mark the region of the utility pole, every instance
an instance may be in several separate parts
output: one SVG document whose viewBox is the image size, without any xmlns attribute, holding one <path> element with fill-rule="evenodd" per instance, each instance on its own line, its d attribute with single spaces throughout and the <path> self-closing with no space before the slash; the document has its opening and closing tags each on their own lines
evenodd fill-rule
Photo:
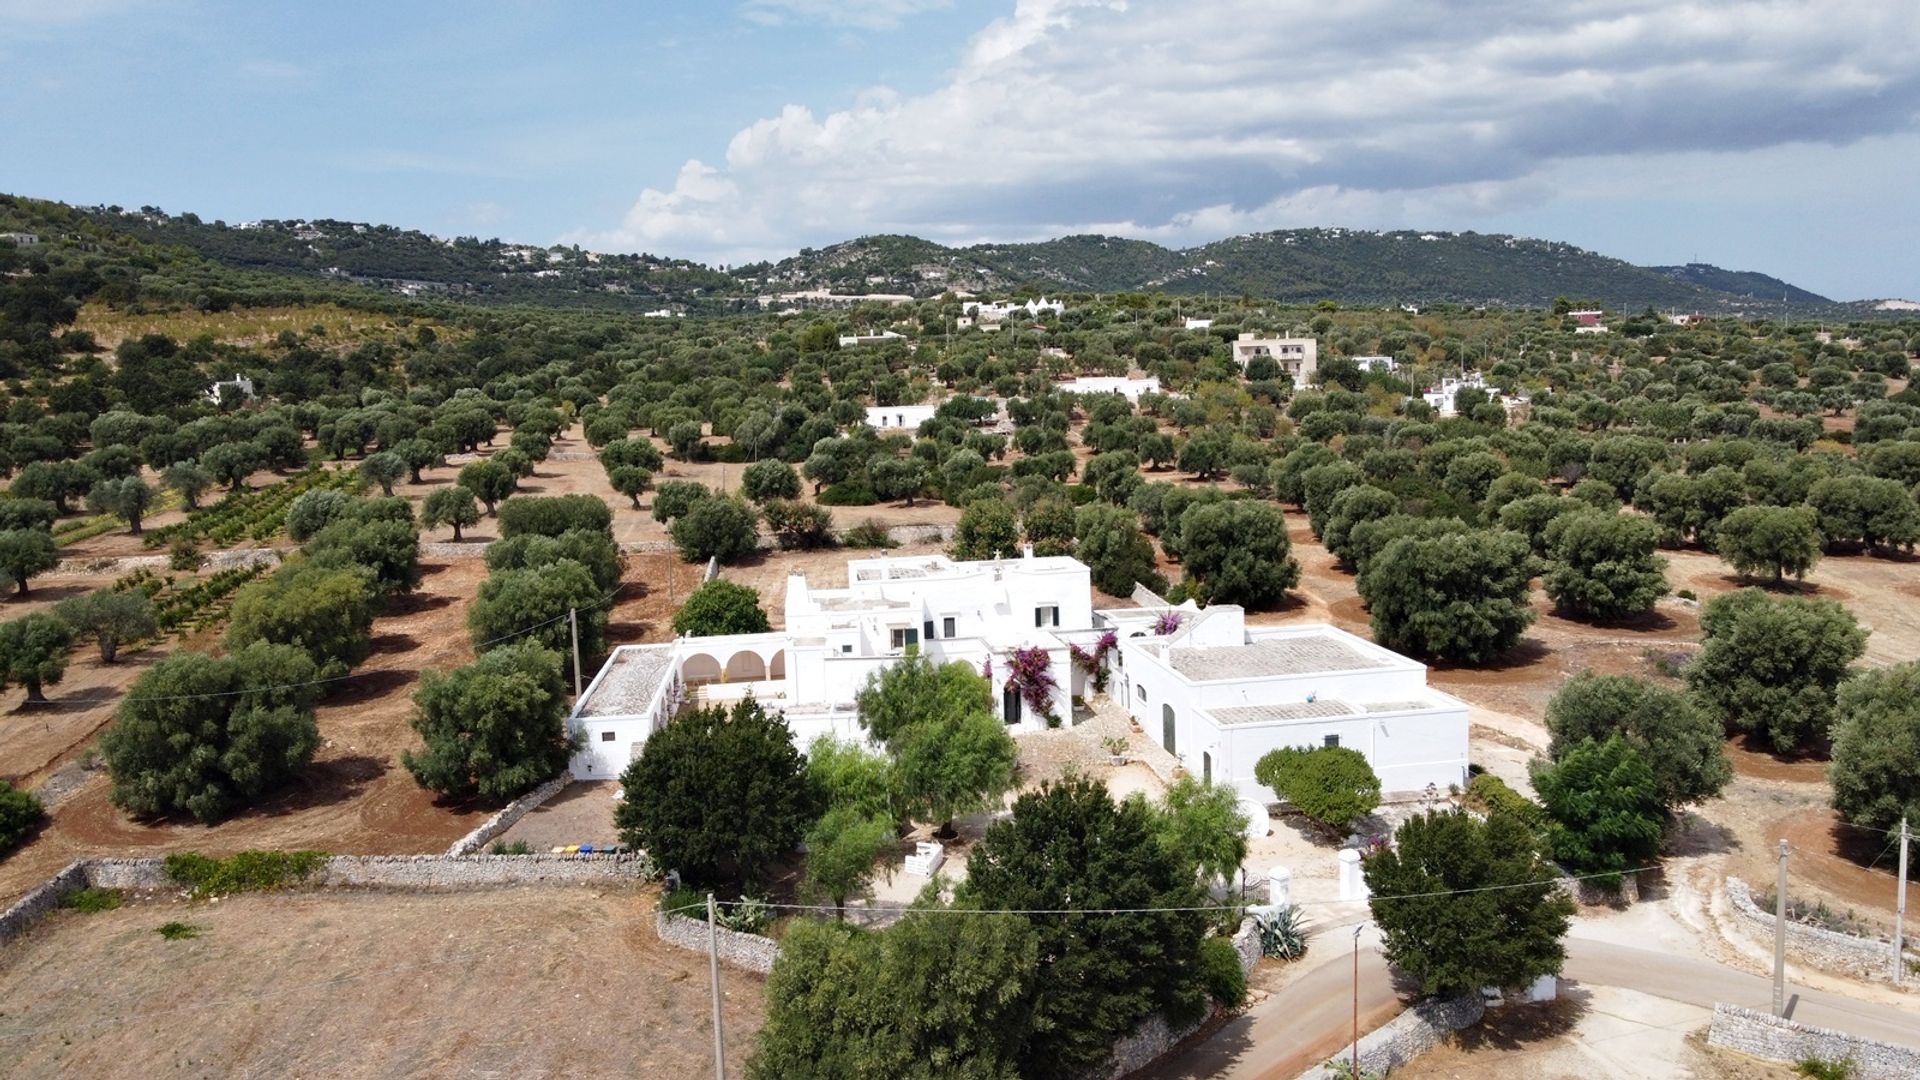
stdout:
<svg viewBox="0 0 1920 1080">
<path fill-rule="evenodd" d="M 1365 924 L 1363 923 L 1354 927 L 1353 938 L 1353 995 L 1351 1073 L 1352 1080 L 1359 1080 L 1358 1044 L 1359 1040 L 1358 1021 L 1359 1017 L 1358 1000 L 1358 947 L 1361 933 Z"/>
<path fill-rule="evenodd" d="M 717 926 L 715 901 L 712 893 L 707 893 L 707 919 L 709 928 L 710 982 L 711 986 L 715 1064 L 715 1073 L 717 1080 L 725 1080 L 724 1047 L 722 1037 L 722 1001 L 720 993 L 717 952 Z"/>
<path fill-rule="evenodd" d="M 1787 914 L 1787 870 L 1789 847 L 1787 840 L 1778 840 L 1778 863 L 1776 893 L 1776 922 L 1772 1003 L 1772 1011 L 1775 1016 L 1784 1017 L 1785 986 L 1785 953 Z"/>
<path fill-rule="evenodd" d="M 582 691 L 582 679 L 579 637 L 577 618 L 577 608 L 570 608 L 569 614 L 572 648 L 572 659 L 576 701 L 580 698 Z"/>
<path fill-rule="evenodd" d="M 1900 826 L 1896 909 L 1893 938 L 1893 980 L 1896 986 L 1902 985 L 1904 973 L 1903 934 L 1906 903 L 1910 831 L 1907 818 L 1903 816 Z"/>
</svg>

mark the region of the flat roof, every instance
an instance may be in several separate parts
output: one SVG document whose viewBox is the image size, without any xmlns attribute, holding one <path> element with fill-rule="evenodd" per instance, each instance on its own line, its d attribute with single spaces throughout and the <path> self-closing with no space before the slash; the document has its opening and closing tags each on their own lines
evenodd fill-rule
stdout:
<svg viewBox="0 0 1920 1080">
<path fill-rule="evenodd" d="M 583 717 L 635 715 L 643 712 L 652 701 L 654 694 L 673 666 L 672 644 L 642 646 L 623 646 L 616 649 L 597 679 L 597 684 L 580 704 L 576 714 Z"/>
<path fill-rule="evenodd" d="M 1206 647 L 1176 647 L 1165 650 L 1167 661 L 1176 672 L 1194 681 L 1206 682 L 1236 679 L 1378 669 L 1391 666 L 1330 635 L 1317 634 L 1264 639 L 1243 645 Z"/>
<path fill-rule="evenodd" d="M 1267 705 L 1232 707 L 1208 710 L 1221 727 L 1344 717 L 1357 715 L 1361 712 L 1353 706 L 1337 699 L 1316 699 L 1318 700 Z"/>
</svg>

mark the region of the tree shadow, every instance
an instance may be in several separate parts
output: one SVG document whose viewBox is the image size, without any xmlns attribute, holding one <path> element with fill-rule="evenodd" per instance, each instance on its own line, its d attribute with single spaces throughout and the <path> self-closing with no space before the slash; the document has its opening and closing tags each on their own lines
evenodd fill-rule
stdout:
<svg viewBox="0 0 1920 1080">
<path fill-rule="evenodd" d="M 335 689 L 323 699 L 323 705 L 340 707 L 364 704 L 396 691 L 417 679 L 419 672 L 411 670 L 382 670 L 356 672 L 349 678 L 330 684 Z"/>
<path fill-rule="evenodd" d="M 373 654 L 392 654 L 409 652 L 420 647 L 420 642 L 409 634 L 401 633 L 375 635 L 369 642 Z"/>
<path fill-rule="evenodd" d="M 235 819 L 255 817 L 277 817 L 352 800 L 360 796 L 368 785 L 386 774 L 392 767 L 388 761 L 368 755 L 352 755 L 313 762 L 291 783 L 276 794 L 235 815 Z"/>
<path fill-rule="evenodd" d="M 1489 1008 L 1480 1023 L 1454 1032 L 1448 1039 L 1452 1045 L 1469 1053 L 1481 1050 L 1515 1051 L 1562 1037 L 1573 1031 L 1592 1008 L 1592 994 L 1582 986 L 1562 980 L 1559 989 L 1559 996 L 1551 1002 L 1505 1005 Z"/>
<path fill-rule="evenodd" d="M 23 702 L 12 711 L 15 716 L 50 715 L 90 711 L 116 699 L 120 694 L 119 690 L 110 686 L 91 686 L 51 698 L 45 703 Z"/>
<path fill-rule="evenodd" d="M 1439 672 L 1466 671 L 1485 672 L 1511 671 L 1534 666 L 1553 656 L 1553 650 L 1543 641 L 1538 638 L 1529 636 L 1524 638 L 1512 648 L 1490 660 L 1478 663 L 1446 660 L 1433 660 L 1429 662 L 1432 670 Z"/>
<path fill-rule="evenodd" d="M 1729 854 L 1744 847 L 1736 834 L 1725 826 L 1707 819 L 1692 811 L 1682 811 L 1677 817 L 1677 823 L 1669 830 L 1662 852 L 1668 857 L 1687 857 L 1705 855 Z"/>
<path fill-rule="evenodd" d="M 455 602 L 453 597 L 414 592 L 397 596 L 388 602 L 384 614 L 392 616 L 402 616 L 420 614 L 445 608 Z M 435 568 L 436 572 L 444 568 Z"/>
<path fill-rule="evenodd" d="M 30 592 L 24 596 L 15 591 L 9 591 L 0 604 L 11 605 L 56 601 L 93 591 L 91 586 L 73 584 L 75 585 L 43 585 L 31 587 Z"/>
<path fill-rule="evenodd" d="M 1613 619 L 1597 620 L 1583 620 L 1555 609 L 1556 615 L 1569 621 L 1582 623 L 1597 628 L 1636 633 L 1671 632 L 1679 626 L 1678 621 L 1656 607 L 1646 611 L 1632 614 Z"/>
</svg>

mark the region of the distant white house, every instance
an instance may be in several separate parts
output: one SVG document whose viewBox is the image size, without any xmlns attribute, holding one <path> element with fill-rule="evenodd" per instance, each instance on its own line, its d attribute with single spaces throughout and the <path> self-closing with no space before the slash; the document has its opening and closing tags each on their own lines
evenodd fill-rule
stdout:
<svg viewBox="0 0 1920 1080">
<path fill-rule="evenodd" d="M 1139 378 L 1100 376 L 1082 376 L 1070 381 L 1056 384 L 1057 390 L 1074 394 L 1090 394 L 1117 393 L 1135 404 L 1143 394 L 1158 394 L 1162 392 L 1159 379 L 1155 376 L 1147 376 Z"/>
<path fill-rule="evenodd" d="M 6 232 L 0 234 L 0 242 L 9 242 L 17 247 L 26 247 L 38 245 L 40 241 L 39 235 L 28 232 Z"/>
<path fill-rule="evenodd" d="M 230 394 L 243 402 L 255 399 L 256 395 L 254 383 L 251 379 L 244 375 L 236 373 L 231 379 L 216 381 L 206 390 L 204 395 L 209 402 L 217 406 Z"/>
<path fill-rule="evenodd" d="M 1393 357 L 1385 355 L 1352 356 L 1353 363 L 1363 371 L 1371 373 L 1378 372 L 1391 373 L 1397 369 L 1397 363 Z"/>
<path fill-rule="evenodd" d="M 1426 388 L 1421 396 L 1442 418 L 1457 415 L 1456 397 L 1461 390 L 1471 388 L 1485 391 L 1490 401 L 1501 405 L 1510 414 L 1527 405 L 1530 399 L 1524 392 L 1508 395 L 1501 388 L 1488 385 L 1483 374 L 1470 371 L 1457 378 L 1443 378 L 1440 383 Z"/>
<path fill-rule="evenodd" d="M 670 308 L 664 308 L 642 313 L 642 317 L 647 318 L 669 318 L 684 317 L 684 312 L 677 311 Z"/>
<path fill-rule="evenodd" d="M 1211 329 L 1214 324 L 1214 319 L 1196 318 L 1187 318 L 1184 322 L 1184 329 L 1188 331 L 1205 330 Z"/>
<path fill-rule="evenodd" d="M 892 406 L 870 406 L 866 408 L 865 423 L 872 428 L 885 431 L 903 430 L 909 432 L 917 431 L 921 424 L 933 418 L 937 410 L 936 405 L 896 405 Z"/>
<path fill-rule="evenodd" d="M 1265 356 L 1273 358 L 1279 365 L 1280 369 L 1291 377 L 1296 385 L 1305 385 L 1317 369 L 1317 340 L 1312 338 L 1263 338 L 1252 332 L 1242 332 L 1232 344 L 1232 358 L 1235 364 L 1243 369 L 1256 357 Z"/>
<path fill-rule="evenodd" d="M 963 315 L 971 315 L 980 323 L 1000 322 L 1017 311 L 1024 311 L 1031 317 L 1037 317 L 1043 312 L 1049 312 L 1056 315 L 1064 313 L 1064 302 L 1041 297 L 1024 303 L 1005 303 L 970 301 L 963 304 L 962 309 Z"/>
<path fill-rule="evenodd" d="M 1322 624 L 1248 628 L 1241 608 L 1227 605 L 1198 609 L 1184 606 L 1097 611 L 1095 625 L 1115 631 L 1118 648 L 1109 660 L 1109 696 L 1124 706 L 1145 732 L 1199 778 L 1232 785 L 1244 796 L 1271 803 L 1276 797 L 1253 774 L 1260 757 L 1277 748 L 1347 747 L 1364 754 L 1387 792 L 1408 793 L 1466 783 L 1469 740 L 1468 705 L 1427 685 L 1424 665 L 1334 627 Z"/>
<path fill-rule="evenodd" d="M 901 340 L 905 336 L 901 334 L 890 330 L 886 330 L 878 333 L 843 335 L 838 338 L 839 347 L 846 348 L 867 345 L 879 344 L 892 340 Z"/>
<path fill-rule="evenodd" d="M 728 704 L 749 696 L 781 712 L 802 750 L 823 733 L 851 743 L 865 741 L 854 700 L 868 678 L 915 648 L 937 663 L 964 662 L 990 679 L 997 715 L 1015 731 L 1044 730 L 1049 713 L 1064 720 L 1071 716 L 1071 696 L 1084 692 L 1087 674 L 1071 662 L 1070 642 L 1091 649 L 1095 639 L 1089 568 L 1071 557 L 1035 557 L 1030 549 L 998 559 L 960 562 L 936 555 L 850 560 L 845 588 L 816 589 L 802 573 L 789 574 L 784 604 L 784 630 L 769 633 L 680 638 L 670 643 L 618 647 L 576 703 L 567 725 L 584 740 L 570 767 L 576 779 L 617 777 L 653 733 L 684 705 Z M 1015 654 L 1045 660 L 1045 709 L 1034 709 L 1015 682 Z"/>
<path fill-rule="evenodd" d="M 1574 334 L 1604 334 L 1609 332 L 1609 328 L 1604 324 L 1604 312 L 1596 309 L 1570 311 L 1567 316 L 1575 321 Z"/>
</svg>

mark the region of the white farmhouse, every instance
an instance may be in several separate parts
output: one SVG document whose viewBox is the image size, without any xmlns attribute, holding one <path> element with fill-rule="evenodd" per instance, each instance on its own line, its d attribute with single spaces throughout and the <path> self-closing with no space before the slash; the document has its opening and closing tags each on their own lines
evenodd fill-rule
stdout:
<svg viewBox="0 0 1920 1080">
<path fill-rule="evenodd" d="M 962 305 L 962 314 L 972 316 L 982 323 L 990 323 L 1002 321 L 1014 312 L 1023 311 L 1030 317 L 1038 317 L 1043 312 L 1049 312 L 1055 315 L 1064 314 L 1064 302 L 1041 297 L 1024 303 L 1007 302 L 1003 303 L 970 301 Z"/>
<path fill-rule="evenodd" d="M 17 247 L 26 247 L 38 245 L 40 241 L 39 235 L 28 232 L 2 232 L 0 236 L 0 242 L 7 242 Z"/>
<path fill-rule="evenodd" d="M 1048 727 L 1047 713 L 1065 720 L 1087 676 L 1072 663 L 1069 642 L 1090 648 L 1100 632 L 1094 628 L 1089 569 L 1071 557 L 1035 557 L 1030 550 L 1000 559 L 960 562 L 936 555 L 850 560 L 846 588 L 815 589 L 802 573 L 789 575 L 784 605 L 784 630 L 761 634 L 684 637 L 668 644 L 619 646 L 577 702 L 568 725 L 585 740 L 571 767 L 576 779 L 616 778 L 655 730 L 685 704 L 725 704 L 750 695 L 781 712 L 802 749 L 823 733 L 848 741 L 863 741 L 854 699 L 868 678 L 915 647 L 937 663 L 963 661 L 990 677 L 998 713 L 1016 731 Z M 1053 685 L 1044 710 L 1035 709 L 1010 682 L 1017 656 L 1043 662 Z"/>
<path fill-rule="evenodd" d="M 1212 329 L 1215 320 L 1204 318 L 1189 318 L 1184 319 L 1184 329 L 1188 331 L 1202 331 Z"/>
<path fill-rule="evenodd" d="M 1161 394 L 1161 385 L 1157 376 L 1147 376 L 1139 378 L 1108 376 L 1082 376 L 1073 380 L 1056 384 L 1056 389 L 1068 393 L 1084 395 L 1092 394 L 1117 393 L 1136 405 L 1142 394 Z"/>
<path fill-rule="evenodd" d="M 1467 781 L 1469 727 L 1466 703 L 1426 686 L 1426 666 L 1332 626 L 1320 624 L 1248 628 L 1239 607 L 1220 605 L 1202 609 L 1168 607 L 1100 611 L 1095 621 L 1117 634 L 1117 656 L 1109 656 L 1109 692 L 1156 742 L 1179 758 L 1192 775 L 1233 786 L 1244 796 L 1271 803 L 1276 796 L 1254 778 L 1260 756 L 1279 748 L 1349 747 L 1365 755 L 1387 792 L 1417 792 Z"/>
<path fill-rule="evenodd" d="M 867 406 L 865 413 L 865 422 L 870 428 L 891 432 L 895 431 L 916 432 L 922 424 L 935 416 L 938 407 L 934 405 L 911 405 L 879 406 Z"/>
<path fill-rule="evenodd" d="M 213 405 L 218 406 L 223 403 L 223 398 L 230 391 L 232 397 L 241 402 L 252 401 L 256 396 L 255 385 L 249 377 L 236 373 L 231 379 L 216 381 L 204 393 L 205 398 Z"/>
<path fill-rule="evenodd" d="M 864 345 L 882 344 L 888 341 L 904 339 L 904 335 L 890 330 L 886 330 L 876 333 L 845 335 L 839 336 L 838 343 L 841 348 L 846 348 Z"/>
<path fill-rule="evenodd" d="M 1232 358 L 1235 364 L 1243 369 L 1257 356 L 1270 356 L 1278 363 L 1281 370 L 1290 375 L 1296 385 L 1305 385 L 1317 369 L 1317 340 L 1312 338 L 1262 338 L 1251 332 L 1242 332 L 1232 344 Z"/>
<path fill-rule="evenodd" d="M 1370 373 L 1378 372 L 1385 373 L 1390 373 L 1396 370 L 1397 363 L 1393 357 L 1385 355 L 1367 355 L 1365 356 L 1355 356 L 1351 358 L 1354 363 L 1360 370 Z"/>
</svg>

